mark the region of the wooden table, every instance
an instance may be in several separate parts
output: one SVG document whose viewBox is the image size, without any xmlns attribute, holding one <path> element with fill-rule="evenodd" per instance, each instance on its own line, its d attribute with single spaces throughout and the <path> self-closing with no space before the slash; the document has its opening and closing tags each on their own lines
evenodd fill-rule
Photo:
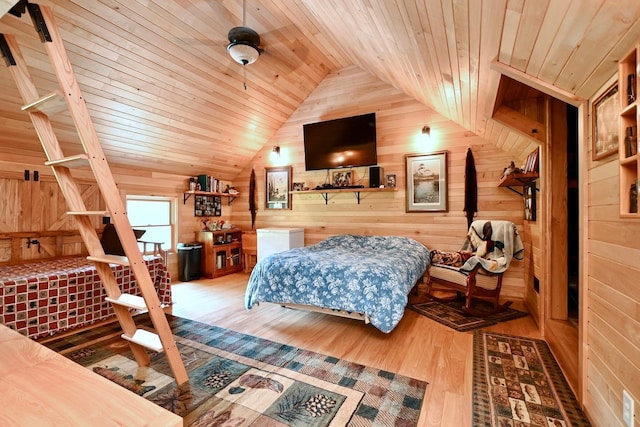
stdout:
<svg viewBox="0 0 640 427">
<path fill-rule="evenodd" d="M 183 426 L 182 418 L 131 392 L 20 334 L 0 324 L 0 387 L 3 405 L 0 409 L 0 426 L 130 426 L 153 426 L 172 427 Z"/>
</svg>

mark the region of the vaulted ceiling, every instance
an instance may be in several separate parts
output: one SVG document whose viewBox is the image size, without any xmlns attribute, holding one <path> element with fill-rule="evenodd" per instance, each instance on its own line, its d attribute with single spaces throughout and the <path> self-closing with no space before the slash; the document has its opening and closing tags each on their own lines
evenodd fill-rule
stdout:
<svg viewBox="0 0 640 427">
<path fill-rule="evenodd" d="M 228 29 L 243 24 L 243 0 L 42 0 L 40 4 L 51 6 L 105 151 L 111 164 L 186 174 L 214 171 L 222 180 L 232 180 L 327 75 L 350 65 L 358 66 L 466 128 L 523 158 L 533 141 L 491 119 L 500 72 L 576 105 L 591 96 L 616 72 L 616 61 L 640 39 L 640 1 L 628 0 L 245 0 L 245 24 L 260 33 L 264 52 L 256 63 L 243 67 L 232 60 L 226 51 Z M 0 64 L 0 147 L 5 158 L 43 155 L 27 115 L 19 110 L 23 103 L 7 68 Z M 27 14 L 21 18 L 4 13 L 13 1 L 0 0 L 0 32 L 15 35 L 42 96 L 56 88 L 49 64 Z M 69 116 L 53 117 L 65 153 L 73 154 L 77 139 Z"/>
</svg>

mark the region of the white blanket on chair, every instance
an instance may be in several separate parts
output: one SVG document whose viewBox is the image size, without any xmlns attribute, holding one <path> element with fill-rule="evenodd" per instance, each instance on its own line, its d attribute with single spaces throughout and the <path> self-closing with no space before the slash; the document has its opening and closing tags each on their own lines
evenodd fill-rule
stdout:
<svg viewBox="0 0 640 427">
<path fill-rule="evenodd" d="M 524 255 L 524 247 L 519 235 L 517 228 L 512 222 L 506 221 L 498 221 L 476 220 L 471 225 L 469 232 L 460 251 L 468 251 L 476 253 L 461 266 L 460 270 L 465 271 L 471 271 L 479 264 L 484 269 L 489 272 L 496 273 L 502 273 L 508 268 L 512 259 L 523 259 Z"/>
</svg>

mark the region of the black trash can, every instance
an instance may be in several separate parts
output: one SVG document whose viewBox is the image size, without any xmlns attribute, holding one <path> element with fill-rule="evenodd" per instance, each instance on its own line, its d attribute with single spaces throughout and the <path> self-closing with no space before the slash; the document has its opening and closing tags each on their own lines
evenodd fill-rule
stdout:
<svg viewBox="0 0 640 427">
<path fill-rule="evenodd" d="M 196 242 L 197 243 L 180 243 L 177 248 L 178 252 L 179 281 L 187 281 L 199 279 L 201 274 L 200 269 L 202 245 Z"/>
</svg>

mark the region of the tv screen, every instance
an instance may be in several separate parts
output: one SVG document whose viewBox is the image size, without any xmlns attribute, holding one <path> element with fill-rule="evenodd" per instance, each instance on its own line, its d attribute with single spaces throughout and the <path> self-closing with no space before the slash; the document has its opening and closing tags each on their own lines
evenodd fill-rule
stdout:
<svg viewBox="0 0 640 427">
<path fill-rule="evenodd" d="M 375 165 L 377 164 L 376 140 L 376 127 L 375 112 L 367 114 L 303 125 L 305 158 L 305 164 L 306 170 L 316 170 Z"/>
</svg>

